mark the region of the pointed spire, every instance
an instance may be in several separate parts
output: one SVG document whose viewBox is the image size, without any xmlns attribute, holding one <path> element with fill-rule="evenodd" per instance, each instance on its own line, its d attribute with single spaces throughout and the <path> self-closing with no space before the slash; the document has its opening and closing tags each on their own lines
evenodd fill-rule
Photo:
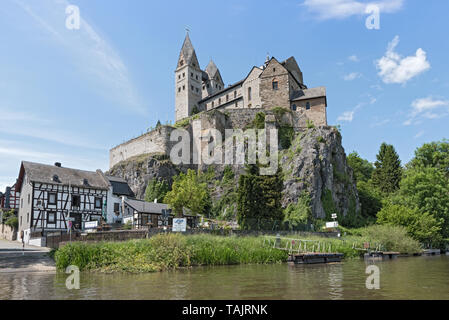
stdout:
<svg viewBox="0 0 449 320">
<path fill-rule="evenodd" d="M 207 74 L 208 74 L 210 79 L 211 79 L 215 76 L 218 71 L 218 69 L 216 65 L 212 59 L 211 59 L 205 70 Z"/>
</svg>

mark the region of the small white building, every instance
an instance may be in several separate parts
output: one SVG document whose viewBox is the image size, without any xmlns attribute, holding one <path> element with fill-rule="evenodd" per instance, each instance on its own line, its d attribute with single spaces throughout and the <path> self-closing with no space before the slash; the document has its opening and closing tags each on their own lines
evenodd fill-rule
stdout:
<svg viewBox="0 0 449 320">
<path fill-rule="evenodd" d="M 116 224 L 117 223 L 121 224 L 124 223 L 123 217 L 124 207 L 124 203 L 125 199 L 133 198 L 135 197 L 134 193 L 129 186 L 126 180 L 122 178 L 110 176 L 105 176 L 105 177 L 109 184 L 108 198 L 107 205 L 107 223 L 111 224 L 112 223 Z"/>
</svg>

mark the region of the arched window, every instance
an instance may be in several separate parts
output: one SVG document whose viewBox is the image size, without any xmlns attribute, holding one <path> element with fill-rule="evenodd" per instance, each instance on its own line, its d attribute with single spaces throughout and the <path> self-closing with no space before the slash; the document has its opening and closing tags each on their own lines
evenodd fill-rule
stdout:
<svg viewBox="0 0 449 320">
<path fill-rule="evenodd" d="M 310 110 L 310 102 L 307 102 L 306 105 L 306 110 Z"/>
<path fill-rule="evenodd" d="M 250 86 L 248 89 L 248 101 L 251 101 L 252 96 L 251 98 L 251 96 L 252 90 Z"/>
<path fill-rule="evenodd" d="M 297 109 L 296 103 L 295 105 L 294 103 L 291 107 L 292 111 L 296 111 Z"/>
</svg>

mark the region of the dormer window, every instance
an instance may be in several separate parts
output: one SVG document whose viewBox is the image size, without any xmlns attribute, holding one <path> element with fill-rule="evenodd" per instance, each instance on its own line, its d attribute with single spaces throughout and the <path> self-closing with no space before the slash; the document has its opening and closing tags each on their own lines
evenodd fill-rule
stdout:
<svg viewBox="0 0 449 320">
<path fill-rule="evenodd" d="M 53 177 L 53 181 L 59 183 L 60 183 L 60 181 L 58 175 L 55 174 Z"/>
<path fill-rule="evenodd" d="M 89 184 L 88 179 L 83 179 L 83 185 L 85 186 L 89 186 Z"/>
</svg>

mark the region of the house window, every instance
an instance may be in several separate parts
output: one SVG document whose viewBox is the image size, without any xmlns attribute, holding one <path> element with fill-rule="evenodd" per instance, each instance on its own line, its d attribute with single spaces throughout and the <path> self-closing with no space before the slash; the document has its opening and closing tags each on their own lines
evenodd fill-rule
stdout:
<svg viewBox="0 0 449 320">
<path fill-rule="evenodd" d="M 238 102 L 236 100 L 235 104 L 235 108 L 238 108 Z"/>
<path fill-rule="evenodd" d="M 212 108 L 214 108 L 214 102 L 212 102 Z"/>
<path fill-rule="evenodd" d="M 198 80 L 198 75 L 196 75 L 196 80 Z"/>
<path fill-rule="evenodd" d="M 221 98 L 219 98 L 218 104 L 221 105 Z"/>
<path fill-rule="evenodd" d="M 50 211 L 48 212 L 47 213 L 47 224 L 55 224 L 56 222 L 56 212 Z"/>
<path fill-rule="evenodd" d="M 194 88 L 192 84 L 191 86 L 191 90 L 194 91 Z"/>
<path fill-rule="evenodd" d="M 248 89 L 248 99 L 250 102 L 252 97 L 251 96 L 252 90 L 250 86 Z"/>
<path fill-rule="evenodd" d="M 181 79 L 181 75 L 178 75 L 178 79 Z"/>
<path fill-rule="evenodd" d="M 238 97 L 237 96 L 237 91 L 235 89 L 234 94 L 234 98 Z"/>
<path fill-rule="evenodd" d="M 95 209 L 101 209 L 102 207 L 102 198 L 100 197 L 96 197 L 95 200 Z"/>
<path fill-rule="evenodd" d="M 56 205 L 57 201 L 57 194 L 55 193 L 49 193 L 48 196 L 48 204 L 51 205 Z"/>
<path fill-rule="evenodd" d="M 181 92 L 181 87 L 179 87 L 178 90 L 178 92 Z"/>
<path fill-rule="evenodd" d="M 185 78 L 185 73 L 183 73 L 183 78 Z"/>
<path fill-rule="evenodd" d="M 226 102 L 230 101 L 229 100 L 229 95 L 227 93 L 226 98 Z"/>
<path fill-rule="evenodd" d="M 120 210 L 120 204 L 118 203 L 114 203 L 114 212 L 117 214 L 119 214 Z"/>
<path fill-rule="evenodd" d="M 306 110 L 309 110 L 310 108 L 310 102 L 307 102 L 306 105 Z"/>
<path fill-rule="evenodd" d="M 28 204 L 30 204 L 30 194 L 28 194 L 27 201 L 28 199 Z"/>
<path fill-rule="evenodd" d="M 291 108 L 294 112 L 295 110 L 296 112 L 297 108 L 296 104 L 293 104 Z"/>
<path fill-rule="evenodd" d="M 72 195 L 72 207 L 80 207 L 81 202 L 80 200 L 80 196 L 78 195 Z"/>
<path fill-rule="evenodd" d="M 274 81 L 273 80 L 272 85 L 273 90 L 278 90 L 278 81 Z"/>
<path fill-rule="evenodd" d="M 185 90 L 185 85 L 183 85 L 182 89 Z"/>
</svg>

